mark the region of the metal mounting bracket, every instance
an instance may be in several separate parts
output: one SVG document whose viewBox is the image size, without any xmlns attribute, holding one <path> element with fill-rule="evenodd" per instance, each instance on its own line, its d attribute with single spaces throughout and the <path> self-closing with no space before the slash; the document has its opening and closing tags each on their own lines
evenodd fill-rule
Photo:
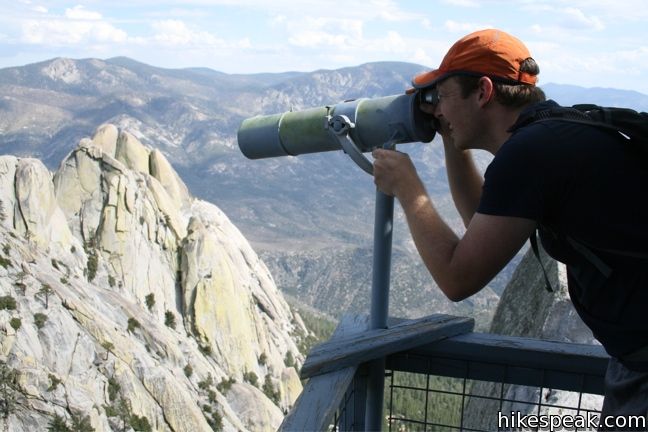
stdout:
<svg viewBox="0 0 648 432">
<path fill-rule="evenodd" d="M 328 115 L 326 118 L 326 127 L 330 132 L 338 141 L 343 149 L 359 167 L 369 174 L 373 176 L 373 164 L 362 152 L 351 138 L 348 132 L 356 126 L 346 115 L 338 115 L 332 116 Z"/>
</svg>

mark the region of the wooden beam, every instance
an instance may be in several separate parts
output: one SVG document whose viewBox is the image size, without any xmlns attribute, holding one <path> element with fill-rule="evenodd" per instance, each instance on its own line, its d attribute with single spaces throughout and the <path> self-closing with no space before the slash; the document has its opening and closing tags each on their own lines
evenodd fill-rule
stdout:
<svg viewBox="0 0 648 432">
<path fill-rule="evenodd" d="M 387 367 L 394 370 L 443 376 L 550 388 L 596 394 L 603 394 L 603 383 L 609 357 L 603 348 L 599 345 L 578 344 L 490 334 L 469 333 L 397 353 L 387 357 Z"/>
<path fill-rule="evenodd" d="M 476 360 L 484 362 L 503 363 L 515 366 L 534 368 L 550 368 L 556 370 L 597 375 L 606 369 L 609 357 L 602 346 L 598 345 L 582 344 L 482 333 L 470 333 L 428 345 L 421 344 L 416 348 L 416 352 L 445 357 L 452 356 L 472 360 Z"/>
<path fill-rule="evenodd" d="M 474 320 L 470 318 L 437 314 L 414 320 L 408 320 L 387 329 L 370 330 L 359 334 L 341 339 L 335 338 L 312 349 L 302 368 L 301 377 L 305 378 L 328 373 L 392 354 L 443 339 L 472 331 L 474 327 Z"/>
</svg>

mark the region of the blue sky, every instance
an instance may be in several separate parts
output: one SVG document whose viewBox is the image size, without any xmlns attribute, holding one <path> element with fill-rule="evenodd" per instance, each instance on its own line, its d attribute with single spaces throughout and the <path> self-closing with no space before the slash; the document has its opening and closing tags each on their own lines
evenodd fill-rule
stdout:
<svg viewBox="0 0 648 432">
<path fill-rule="evenodd" d="M 57 57 L 84 58 L 107 58 L 123 55 L 152 65 L 170 68 L 205 67 L 229 73 L 300 71 L 332 69 L 375 61 L 405 61 L 435 67 L 455 40 L 474 30 L 492 26 L 513 33 L 527 44 L 541 69 L 540 84 L 552 82 L 590 87 L 607 87 L 636 90 L 648 95 L 648 9 L 644 0 L 622 1 L 598 0 L 535 0 L 531 1 L 461 0 L 417 1 L 367 0 L 363 1 L 213 0 L 138 0 L 82 1 L 2 0 L 0 20 L 0 67 L 18 66 Z"/>
</svg>

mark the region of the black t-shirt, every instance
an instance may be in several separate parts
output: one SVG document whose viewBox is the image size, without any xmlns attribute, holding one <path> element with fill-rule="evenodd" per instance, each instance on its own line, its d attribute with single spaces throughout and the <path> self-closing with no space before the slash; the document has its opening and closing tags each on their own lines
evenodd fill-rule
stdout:
<svg viewBox="0 0 648 432">
<path fill-rule="evenodd" d="M 520 217 L 536 220 L 540 226 L 543 245 L 549 254 L 567 265 L 570 296 L 579 314 L 610 354 L 619 357 L 648 344 L 648 320 L 644 316 L 648 311 L 648 261 L 605 252 L 611 250 L 648 255 L 648 162 L 616 132 L 563 121 L 554 120 L 533 123 L 517 130 L 501 147 L 486 171 L 482 196 L 477 212 L 484 214 Z M 612 269 L 612 274 L 606 278 L 564 240 L 568 237 L 584 244 Z M 552 100 L 531 109 L 557 105 Z"/>
</svg>

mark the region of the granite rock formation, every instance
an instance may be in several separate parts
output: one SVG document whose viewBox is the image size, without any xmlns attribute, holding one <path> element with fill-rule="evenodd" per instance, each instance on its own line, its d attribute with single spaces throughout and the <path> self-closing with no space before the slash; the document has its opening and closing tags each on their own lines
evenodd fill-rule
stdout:
<svg viewBox="0 0 648 432">
<path fill-rule="evenodd" d="M 304 360 L 295 343 L 308 332 L 278 291 L 266 267 L 227 216 L 214 205 L 194 198 L 161 152 L 145 146 L 134 136 L 107 123 L 99 128 L 92 139 L 83 139 L 53 174 L 37 159 L 0 156 L 0 362 L 4 404 L 0 427 L 13 431 L 45 430 L 53 422 L 86 422 L 96 431 L 108 431 L 127 426 L 160 431 L 275 430 L 302 388 L 295 368 Z"/>
</svg>

